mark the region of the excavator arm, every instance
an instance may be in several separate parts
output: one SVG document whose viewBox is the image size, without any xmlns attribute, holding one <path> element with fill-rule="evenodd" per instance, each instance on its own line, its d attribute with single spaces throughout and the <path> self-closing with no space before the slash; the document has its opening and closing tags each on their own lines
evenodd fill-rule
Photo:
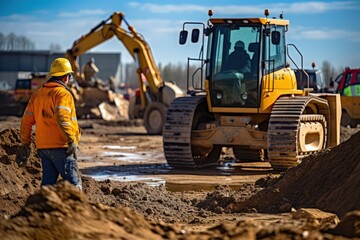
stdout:
<svg viewBox="0 0 360 240">
<path fill-rule="evenodd" d="M 159 96 L 159 90 L 164 84 L 161 78 L 160 73 L 155 63 L 150 47 L 141 35 L 137 33 L 134 27 L 128 24 L 128 23 L 125 19 L 125 14 L 120 12 L 116 12 L 107 19 L 101 22 L 96 26 L 90 30 L 90 32 L 82 36 L 74 42 L 72 48 L 67 51 L 66 56 L 72 65 L 74 73 L 75 79 L 82 81 L 82 75 L 77 62 L 77 57 L 98 45 L 110 39 L 115 35 L 124 45 L 136 63 L 137 65 L 137 73 L 139 77 L 141 103 L 143 108 L 146 106 L 147 102 L 145 95 L 146 89 L 146 85 L 142 79 L 143 74 L 146 78 L 150 90 L 153 96 Z M 122 21 L 127 25 L 128 31 L 127 31 L 121 27 Z"/>
<path fill-rule="evenodd" d="M 162 132 L 166 112 L 168 107 L 175 98 L 183 95 L 183 91 L 174 83 L 170 82 L 164 82 L 156 65 L 150 47 L 140 34 L 136 32 L 135 28 L 126 22 L 124 13 L 119 12 L 115 12 L 107 19 L 101 22 L 87 33 L 74 42 L 72 48 L 67 51 L 66 56 L 72 65 L 76 80 L 80 82 L 84 80 L 83 74 L 79 70 L 79 66 L 77 62 L 77 57 L 83 54 L 92 48 L 110 39 L 115 36 L 122 42 L 134 60 L 137 65 L 137 71 L 139 82 L 140 103 L 139 103 L 137 94 L 130 99 L 128 110 L 130 118 L 143 118 L 144 126 L 149 134 L 161 134 Z M 122 28 L 122 23 L 126 23 L 127 29 Z"/>
</svg>

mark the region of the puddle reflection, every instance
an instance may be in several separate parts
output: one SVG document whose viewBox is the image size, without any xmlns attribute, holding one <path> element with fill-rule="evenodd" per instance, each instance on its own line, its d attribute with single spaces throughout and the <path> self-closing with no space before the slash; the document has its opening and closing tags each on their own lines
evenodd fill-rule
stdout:
<svg viewBox="0 0 360 240">
<path fill-rule="evenodd" d="M 150 160 L 151 159 L 155 159 L 155 160 L 159 159 L 163 159 L 164 157 L 162 153 L 154 155 L 153 153 L 141 152 L 134 153 L 113 151 L 104 151 L 106 152 L 102 152 L 100 156 L 102 157 L 111 158 L 108 160 L 114 160 L 130 162 L 146 162 Z"/>
<path fill-rule="evenodd" d="M 138 147 L 134 146 L 127 146 L 111 145 L 104 145 L 103 147 L 104 149 L 117 150 L 134 150 Z"/>
<path fill-rule="evenodd" d="M 97 174 L 93 175 L 84 175 L 90 177 L 98 181 L 103 181 L 107 179 L 112 180 L 110 181 L 130 182 L 141 182 L 145 183 L 150 186 L 156 186 L 165 185 L 166 182 L 165 179 L 161 178 L 147 177 L 136 175 L 126 175 L 108 174 Z"/>
</svg>

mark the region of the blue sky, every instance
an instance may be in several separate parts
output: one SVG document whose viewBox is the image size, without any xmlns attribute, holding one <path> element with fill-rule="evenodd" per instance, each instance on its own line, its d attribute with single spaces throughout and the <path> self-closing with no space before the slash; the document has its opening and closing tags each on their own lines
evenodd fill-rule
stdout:
<svg viewBox="0 0 360 240">
<path fill-rule="evenodd" d="M 303 54 L 305 67 L 310 67 L 311 62 L 315 62 L 319 68 L 324 60 L 328 60 L 337 68 L 346 66 L 360 68 L 360 26 L 358 18 L 360 14 L 360 0 L 341 1 L 294 1 L 290 0 L 276 1 L 261 0 L 237 1 L 223 0 L 219 1 L 203 0 L 199 1 L 181 0 L 166 1 L 162 0 L 136 1 L 98 0 L 64 0 L 60 1 L 42 0 L 0 0 L 1 4 L 0 13 L 0 32 L 6 34 L 13 32 L 18 35 L 23 35 L 35 42 L 36 49 L 41 50 L 48 49 L 51 43 L 59 44 L 64 51 L 72 46 L 73 41 L 89 31 L 93 27 L 116 11 L 125 13 L 127 21 L 134 26 L 137 31 L 142 34 L 150 45 L 156 62 L 164 64 L 171 63 L 186 63 L 187 57 L 198 57 L 198 46 L 179 46 L 178 41 L 178 35 L 185 21 L 197 21 L 206 22 L 208 9 L 213 9 L 215 17 L 263 17 L 264 8 L 270 9 L 270 17 L 278 17 L 282 11 L 285 19 L 290 19 L 290 26 L 287 35 L 287 43 L 294 43 Z M 120 41 L 114 38 L 91 50 L 91 52 L 122 52 L 122 62 L 133 61 Z"/>
</svg>

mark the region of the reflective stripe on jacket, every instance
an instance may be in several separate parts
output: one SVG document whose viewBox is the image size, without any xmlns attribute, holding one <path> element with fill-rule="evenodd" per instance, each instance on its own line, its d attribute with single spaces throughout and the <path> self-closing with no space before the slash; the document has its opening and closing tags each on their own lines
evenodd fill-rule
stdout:
<svg viewBox="0 0 360 240">
<path fill-rule="evenodd" d="M 55 82 L 47 82 L 32 95 L 22 118 L 20 129 L 20 132 L 22 144 L 31 144 L 31 134 L 32 126 L 36 123 L 36 146 L 38 149 L 59 148 L 64 148 L 68 146 L 68 143 L 74 142 L 78 145 L 80 138 L 80 132 L 77 121 L 74 100 L 72 94 L 62 84 Z"/>
</svg>

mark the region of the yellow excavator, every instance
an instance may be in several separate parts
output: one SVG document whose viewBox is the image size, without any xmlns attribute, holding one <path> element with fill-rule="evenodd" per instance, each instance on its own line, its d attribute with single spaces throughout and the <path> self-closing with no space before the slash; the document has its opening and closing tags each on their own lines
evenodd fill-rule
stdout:
<svg viewBox="0 0 360 240">
<path fill-rule="evenodd" d="M 268 18 L 270 12 L 266 9 L 264 18 L 210 18 L 213 14 L 210 10 L 207 24 L 199 22 L 185 22 L 178 41 L 184 45 L 190 32 L 186 29 L 191 29 L 191 43 L 197 43 L 202 32 L 201 52 L 197 60 L 203 63 L 198 73 L 206 75 L 200 84 L 189 84 L 195 80 L 188 81 L 188 96 L 178 98 L 173 101 L 167 112 L 163 133 L 163 149 L 168 164 L 175 168 L 198 168 L 216 164 L 220 157 L 223 147 L 231 148 L 239 162 L 268 160 L 274 170 L 283 170 L 298 164 L 305 157 L 331 147 L 338 145 L 340 141 L 341 102 L 338 94 L 313 93 L 309 87 L 301 90 L 297 88 L 296 76 L 286 60 L 291 59 L 288 48 L 292 47 L 297 50 L 303 63 L 303 57 L 294 44 L 286 44 L 285 35 L 289 26 L 289 21 L 284 19 L 282 15 L 278 18 Z M 234 58 L 231 56 L 233 51 L 240 51 L 241 55 Z M 207 51 L 203 51 L 204 37 L 207 37 Z M 297 64 L 293 61 L 294 65 L 298 68 Z"/>
<path fill-rule="evenodd" d="M 79 82 L 84 82 L 84 77 L 80 70 L 77 61 L 77 57 L 83 54 L 94 47 L 116 36 L 123 44 L 137 64 L 137 73 L 139 77 L 139 97 L 140 101 L 135 100 L 136 96 L 130 99 L 129 116 L 133 116 L 139 118 L 143 118 L 145 128 L 149 134 L 161 134 L 162 132 L 166 111 L 171 102 L 177 97 L 184 95 L 183 91 L 177 85 L 172 82 L 167 82 L 163 81 L 155 62 L 149 45 L 140 34 L 136 31 L 134 27 L 127 22 L 125 18 L 125 14 L 121 12 L 115 12 L 107 19 L 101 22 L 84 35 L 74 42 L 72 48 L 67 51 L 66 56 L 72 65 L 75 79 Z M 128 31 L 121 27 L 122 23 L 126 24 Z"/>
</svg>

